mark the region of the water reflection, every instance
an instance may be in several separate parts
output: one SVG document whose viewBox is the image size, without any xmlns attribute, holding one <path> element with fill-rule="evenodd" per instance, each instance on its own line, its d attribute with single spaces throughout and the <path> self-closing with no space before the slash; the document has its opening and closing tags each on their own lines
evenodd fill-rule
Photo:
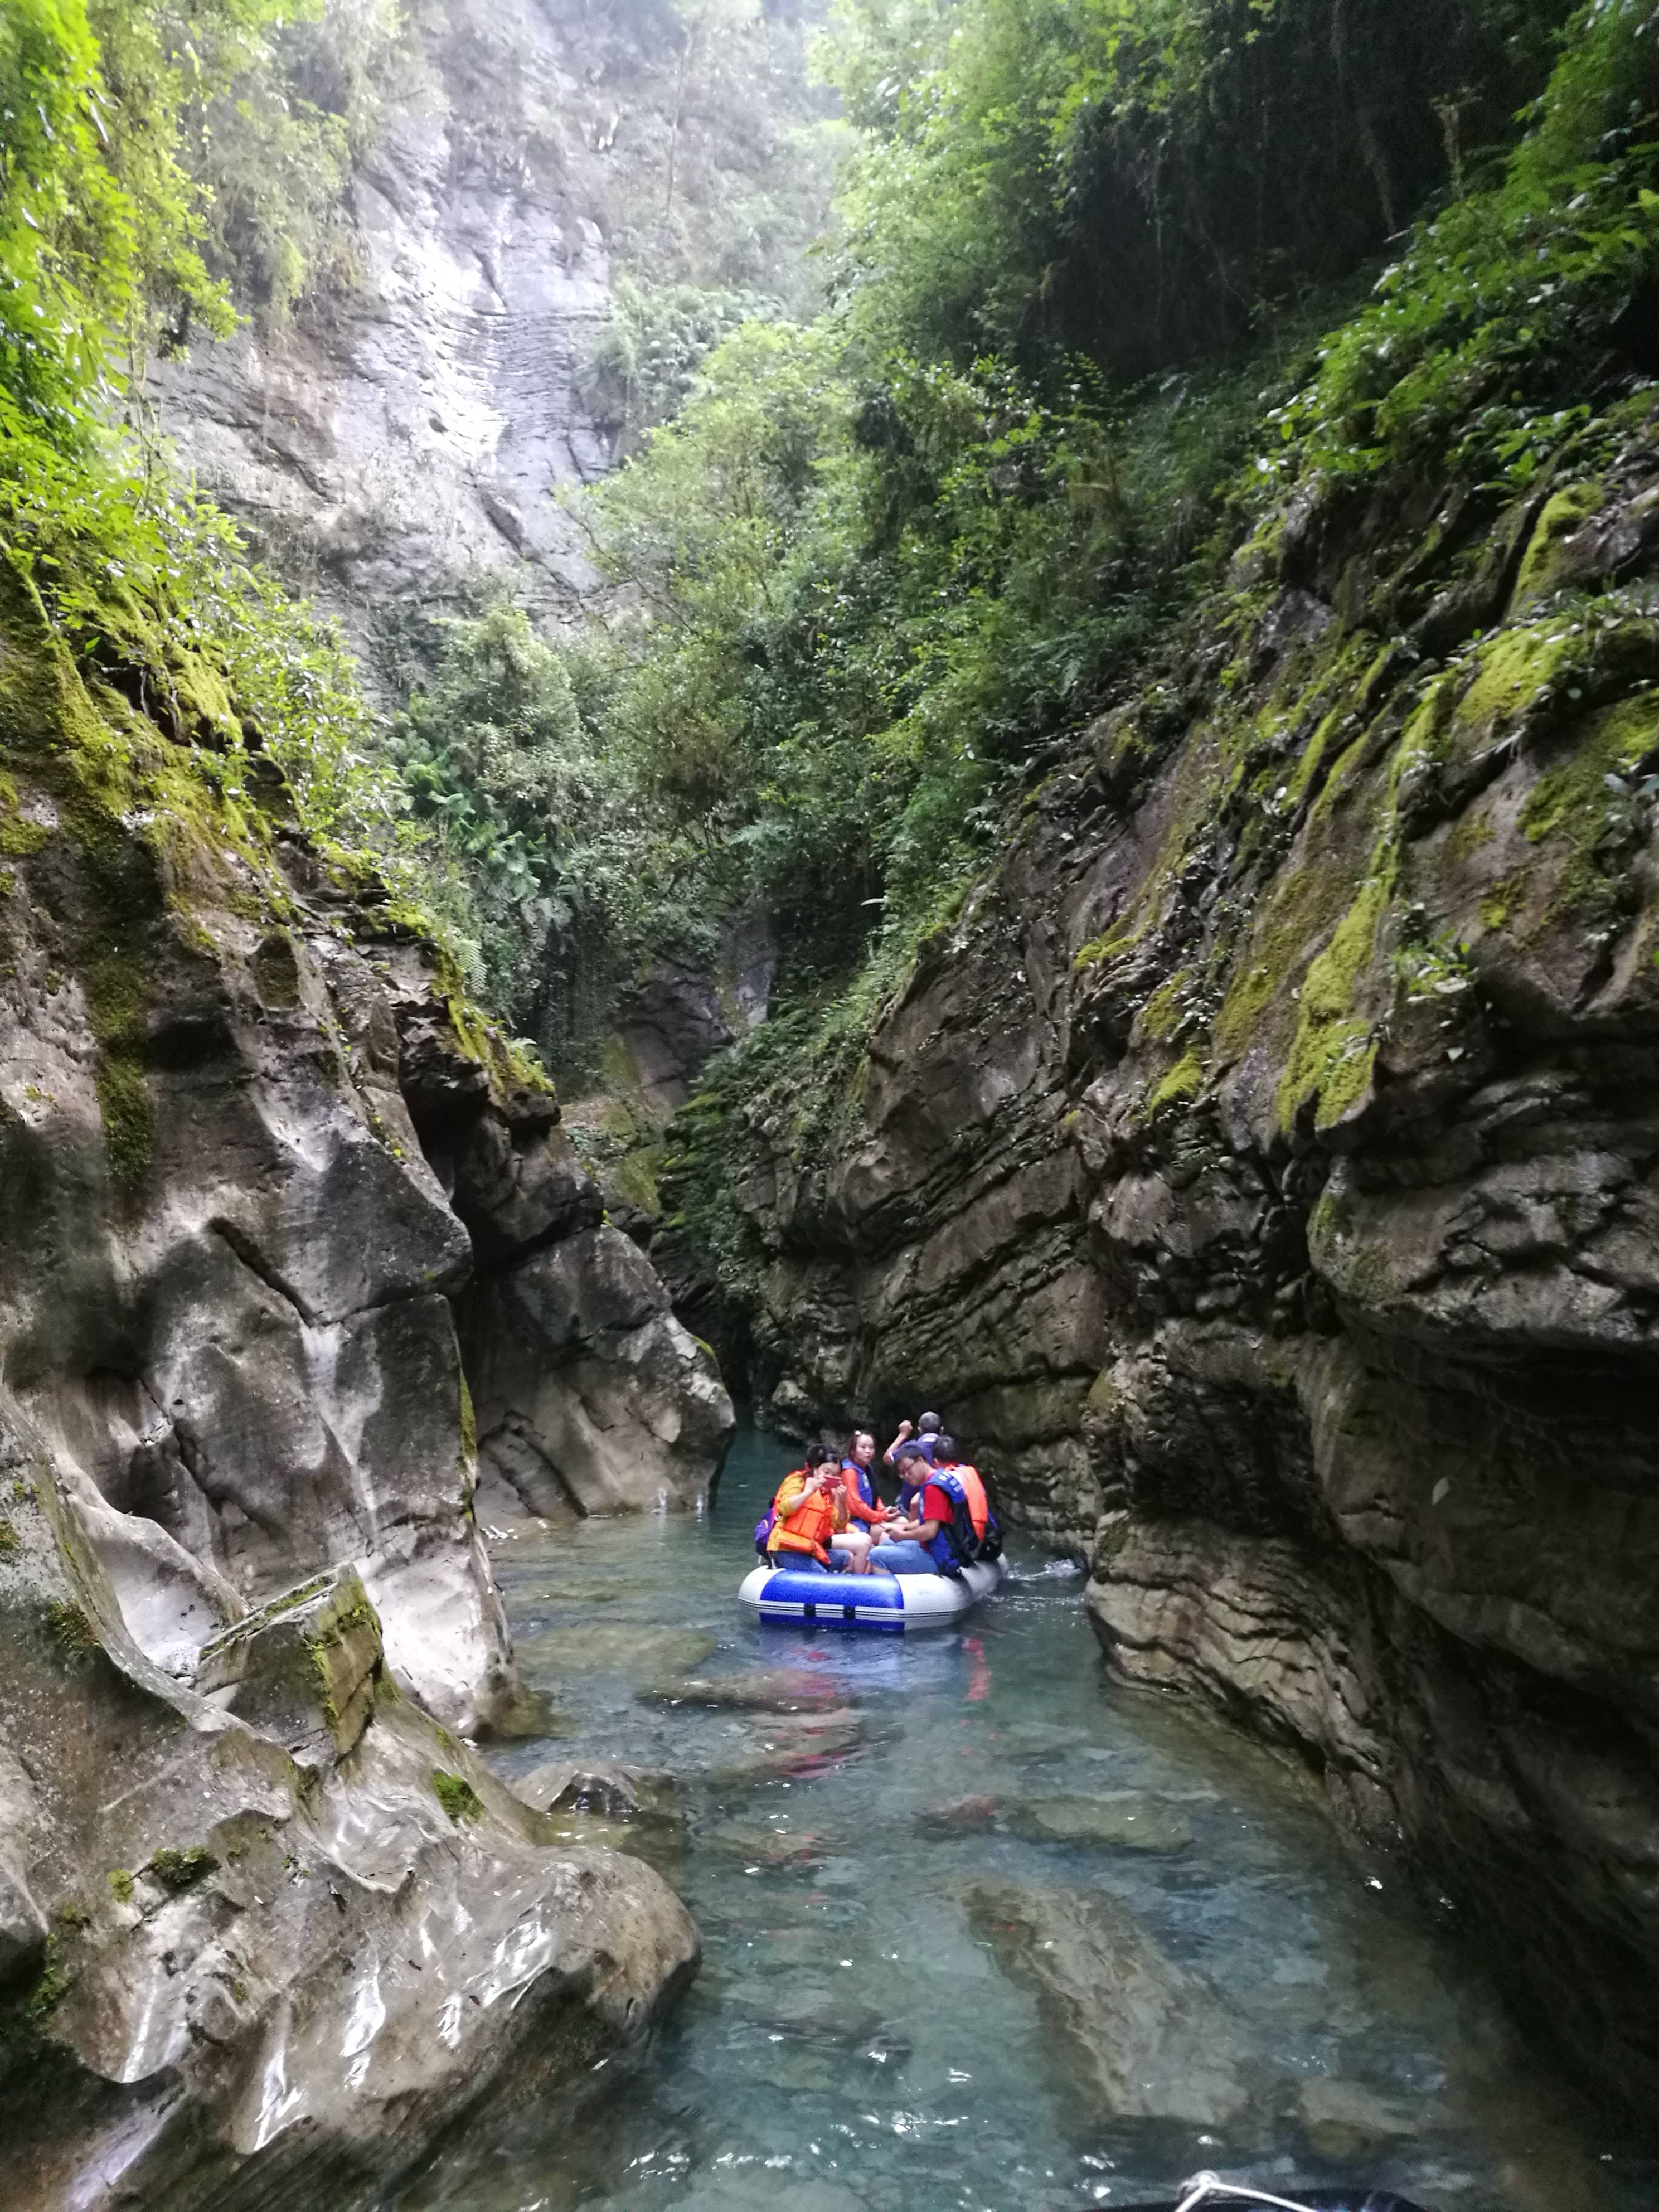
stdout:
<svg viewBox="0 0 1659 2212">
<path fill-rule="evenodd" d="M 909 1643 L 753 1623 L 734 1602 L 749 1528 L 785 1462 L 781 1447 L 743 1437 L 708 1511 L 516 1534 L 496 1548 L 526 1680 L 557 1707 L 566 1734 L 501 1753 L 502 1769 L 521 1776 L 551 1758 L 617 1759 L 684 1778 L 680 1813 L 613 1829 L 599 1813 L 570 1813 L 570 1832 L 629 1837 L 680 1886 L 704 1934 L 704 1971 L 649 2069 L 602 2100 L 574 2130 L 525 2112 L 470 2130 L 400 2202 L 405 2211 L 603 2212 L 1047 2212 L 1154 2197 L 1200 2166 L 1249 2172 L 1270 2188 L 1368 2178 L 1441 2212 L 1637 2212 L 1659 2200 L 1659 2179 L 1529 2066 L 1455 1931 L 1427 1929 L 1387 1869 L 1355 1860 L 1293 1777 L 1214 1729 L 1103 1683 L 1073 1574 L 1029 1561 L 959 1632 Z"/>
</svg>

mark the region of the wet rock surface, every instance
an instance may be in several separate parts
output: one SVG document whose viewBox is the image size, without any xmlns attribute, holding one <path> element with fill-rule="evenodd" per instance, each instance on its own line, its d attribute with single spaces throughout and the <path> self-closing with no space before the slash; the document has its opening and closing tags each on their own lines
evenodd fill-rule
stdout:
<svg viewBox="0 0 1659 2212">
<path fill-rule="evenodd" d="M 0 2094 L 19 2161 L 18 2206 L 287 2204 L 325 2186 L 343 2204 L 402 2167 L 514 2062 L 514 2085 L 574 2083 L 591 2055 L 631 2042 L 689 1969 L 695 1945 L 673 1898 L 638 1863 L 556 1850 L 562 1833 L 495 1787 L 461 1738 L 523 1719 L 504 1617 L 471 1512 L 477 1434 L 456 1312 L 533 1253 L 561 1263 L 560 1325 L 611 1296 L 590 1237 L 598 1201 L 558 1128 L 556 1101 L 467 1007 L 441 955 L 387 914 L 384 890 L 266 818 L 252 830 L 187 782 L 196 811 L 128 805 L 99 781 L 106 714 L 164 784 L 173 740 L 79 684 L 15 592 L 0 603 L 0 680 L 9 718 L 5 837 L 0 1066 Z M 647 1263 L 633 1251 L 629 1278 L 649 1324 L 589 1331 L 570 1400 L 653 1423 L 685 1491 L 713 1475 L 730 1416 L 709 1360 L 666 1318 Z"/>
<path fill-rule="evenodd" d="M 594 2060 L 633 2047 L 696 1962 L 696 1939 L 683 1907 L 648 1868 L 605 1851 L 557 1849 L 553 1827 L 505 1790 L 466 1747 L 396 1690 L 362 1584 L 349 1569 L 248 1614 L 209 1650 L 204 1694 L 165 1674 L 142 1653 L 33 1434 L 9 1401 L 3 1411 L 4 1450 L 32 1493 L 11 1510 L 16 1540 L 0 1559 L 0 1722 L 9 1744 L 5 1863 L 0 1873 L 0 1965 L 14 1999 L 0 2090 L 8 2149 L 7 2203 L 19 2212 L 149 2203 L 185 2211 L 359 2202 L 408 2167 L 445 2124 L 499 2097 L 578 2097 Z"/>
<path fill-rule="evenodd" d="M 582 126 L 594 128 L 603 97 L 578 88 L 566 39 L 552 12 L 523 1 L 454 7 L 430 41 L 409 40 L 419 82 L 393 108 L 351 183 L 343 216 L 356 281 L 307 302 L 289 329 L 249 329 L 155 375 L 164 417 L 205 486 L 279 550 L 301 560 L 354 629 L 367 635 L 373 609 L 400 598 L 441 605 L 468 574 L 510 568 L 550 612 L 570 609 L 596 582 L 577 526 L 550 495 L 554 485 L 592 480 L 610 465 L 611 441 L 579 393 L 586 355 L 609 306 L 610 259 L 598 222 L 604 191 Z M 616 63 L 591 30 L 584 67 Z M 550 130 L 550 118 L 575 103 L 587 113 Z"/>
</svg>

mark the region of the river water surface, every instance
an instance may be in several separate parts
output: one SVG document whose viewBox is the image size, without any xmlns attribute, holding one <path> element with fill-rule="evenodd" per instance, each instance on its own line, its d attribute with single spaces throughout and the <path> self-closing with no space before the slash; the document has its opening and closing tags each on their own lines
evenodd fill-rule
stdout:
<svg viewBox="0 0 1659 2212">
<path fill-rule="evenodd" d="M 467 2130 L 398 2204 L 417 2212 L 1062 2212 L 1169 2195 L 1179 2178 L 1206 2166 L 1285 2189 L 1367 2178 L 1441 2212 L 1650 2212 L 1659 2178 L 1525 2057 L 1454 1925 L 1433 1925 L 1389 1867 L 1356 1856 L 1293 1776 L 1200 1717 L 1107 1682 L 1084 1613 L 1080 1576 L 1017 1553 L 1005 1588 L 957 1631 L 910 1641 L 758 1626 L 735 1602 L 753 1522 L 790 1458 L 775 1439 L 742 1432 L 708 1512 L 558 1525 L 518 1523 L 494 1548 L 526 1681 L 553 1701 L 558 1734 L 495 1755 L 508 1778 L 556 1756 L 672 1771 L 684 1788 L 682 1828 L 639 1832 L 688 1901 L 705 1942 L 702 1971 L 651 2061 L 572 2128 L 525 2114 Z"/>
</svg>

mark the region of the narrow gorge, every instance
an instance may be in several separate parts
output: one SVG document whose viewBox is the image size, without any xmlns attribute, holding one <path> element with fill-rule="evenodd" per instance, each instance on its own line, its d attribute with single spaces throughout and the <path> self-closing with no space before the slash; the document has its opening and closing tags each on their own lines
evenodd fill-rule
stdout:
<svg viewBox="0 0 1659 2212">
<path fill-rule="evenodd" d="M 951 2118 L 865 1981 L 896 1898 L 995 2019 L 1081 2148 L 1066 2203 L 1218 2142 L 1265 2187 L 1357 2188 L 1364 2158 L 1437 2212 L 1637 2204 L 1659 2081 L 1659 6 L 1648 0 L 849 0 L 830 14 L 731 0 L 0 1 L 0 2105 L 17 2212 L 409 2212 L 768 2203 L 834 2212 L 977 2203 L 994 2166 L 891 2164 Z M 988 1480 L 1019 1561 L 1003 1631 L 854 1660 L 724 1620 L 766 1495 L 774 1446 L 910 1419 L 937 1405 Z M 1287 2040 L 1265 2055 L 1217 2014 L 1301 1848 L 1322 1920 L 1285 1938 Z M 1561 2168 L 1482 2164 L 1501 2039 L 1490 1982 L 1560 2109 Z M 1348 1879 L 1415 1917 L 1372 1983 L 1342 1952 Z M 802 1985 L 767 2011 L 738 1954 L 775 1940 Z M 1388 2096 L 1349 2067 L 1361 2020 L 1401 2048 Z M 1480 2019 L 1472 2088 L 1441 2052 Z M 1093 1637 L 1063 1640 L 1066 1561 Z M 998 2212 L 1048 2203 L 1026 2164 Z M 802 2148 L 844 2125 L 844 2172 Z"/>
</svg>

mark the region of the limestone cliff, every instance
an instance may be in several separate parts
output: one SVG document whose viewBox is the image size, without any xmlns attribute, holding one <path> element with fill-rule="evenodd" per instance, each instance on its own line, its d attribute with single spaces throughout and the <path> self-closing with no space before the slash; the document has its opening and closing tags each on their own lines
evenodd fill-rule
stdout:
<svg viewBox="0 0 1659 2212">
<path fill-rule="evenodd" d="M 1650 600 L 1659 550 L 1651 417 L 1636 410 L 1590 477 L 1556 474 L 1507 501 L 1488 484 L 1383 495 L 1328 480 L 1259 530 L 1162 670 L 1030 794 L 1006 861 L 927 945 L 852 1080 L 721 1079 L 677 1123 L 661 1260 L 775 1407 L 799 1422 L 940 1404 L 1019 1522 L 1093 1560 L 1090 1607 L 1115 1671 L 1128 1680 L 1193 1690 L 1307 1760 L 1347 1818 L 1409 1853 L 1486 1930 L 1536 2019 L 1638 2098 L 1659 2078 L 1649 1990 L 1659 1954 L 1656 1680 L 1656 1075 L 1659 1073 L 1659 638 Z"/>
<path fill-rule="evenodd" d="M 317 852 L 286 817 L 284 785 L 210 671 L 176 653 L 173 701 L 71 655 L 14 575 L 0 607 L 0 2102 L 34 2203 L 277 2203 L 301 2179 L 386 2175 L 515 2062 L 574 2079 L 582 2050 L 633 2038 L 691 1960 L 694 1939 L 677 1903 L 642 1868 L 554 1854 L 459 1741 L 512 1702 L 511 1648 L 471 1510 L 477 1450 L 456 1306 L 510 1297 L 537 1358 L 522 1440 L 584 1502 L 599 1478 L 690 1497 L 715 1473 L 732 1416 L 711 1363 L 672 1318 L 646 1261 L 611 1229 L 557 1125 L 557 1103 L 456 995 L 444 962 L 361 865 Z"/>
<path fill-rule="evenodd" d="M 599 586 L 584 532 L 557 496 L 605 473 L 629 429 L 593 383 L 591 354 L 610 307 L 616 260 L 711 286 L 787 292 L 822 214 L 827 164 L 788 138 L 820 102 L 805 90 L 805 27 L 782 17 L 732 23 L 687 47 L 684 24 L 667 7 L 565 4 L 565 0 L 431 0 L 406 12 L 400 82 L 381 98 L 374 136 L 356 162 L 340 211 L 334 268 L 285 322 L 251 319 L 234 338 L 153 368 L 150 382 L 163 427 L 204 488 L 250 528 L 258 543 L 337 614 L 359 645 L 386 647 L 398 610 L 441 611 L 489 576 L 503 577 L 541 618 L 568 620 Z"/>
</svg>

